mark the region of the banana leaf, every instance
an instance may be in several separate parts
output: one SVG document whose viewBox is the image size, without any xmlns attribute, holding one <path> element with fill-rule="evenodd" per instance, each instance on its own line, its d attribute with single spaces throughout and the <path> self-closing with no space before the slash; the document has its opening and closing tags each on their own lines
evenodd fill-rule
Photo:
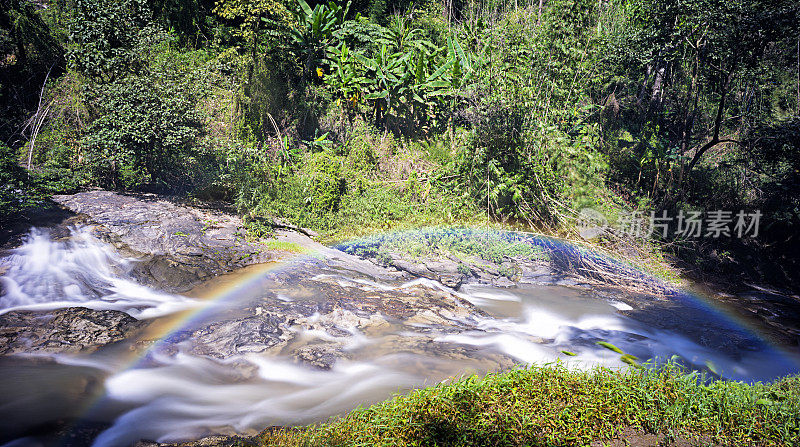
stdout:
<svg viewBox="0 0 800 447">
<path fill-rule="evenodd" d="M 388 97 L 388 91 L 384 90 L 379 92 L 375 92 L 365 95 L 365 97 L 363 98 L 370 100 L 379 99 L 383 99 L 387 97 Z"/>
</svg>

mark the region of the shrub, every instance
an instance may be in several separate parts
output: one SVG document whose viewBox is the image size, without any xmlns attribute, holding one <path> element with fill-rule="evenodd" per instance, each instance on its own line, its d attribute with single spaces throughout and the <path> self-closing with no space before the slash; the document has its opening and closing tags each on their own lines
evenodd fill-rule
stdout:
<svg viewBox="0 0 800 447">
<path fill-rule="evenodd" d="M 341 200 L 347 189 L 346 181 L 342 175 L 340 158 L 323 152 L 308 155 L 303 170 L 309 181 L 307 203 L 316 213 L 334 212 L 338 210 Z"/>
<path fill-rule="evenodd" d="M 92 89 L 90 102 L 95 113 L 98 117 L 89 127 L 81 142 L 89 154 L 90 171 L 100 184 L 117 187 L 132 188 L 151 182 L 172 185 L 180 182 L 179 176 L 184 173 L 192 153 L 192 144 L 201 133 L 202 123 L 195 109 L 195 98 L 184 85 L 171 79 L 164 79 L 160 73 L 147 76 L 132 75 L 111 83 L 97 86 Z"/>
<path fill-rule="evenodd" d="M 74 16 L 69 26 L 70 42 L 67 53 L 68 62 L 72 69 L 93 78 L 112 80 L 126 74 L 130 71 L 135 71 L 144 63 L 135 49 L 143 34 L 147 33 L 152 14 L 148 8 L 146 0 L 78 0 L 75 5 Z"/>
<path fill-rule="evenodd" d="M 0 223 L 5 222 L 26 209 L 38 204 L 42 198 L 37 189 L 35 181 L 29 177 L 28 173 L 19 165 L 17 155 L 7 146 L 0 141 Z"/>
<path fill-rule="evenodd" d="M 377 167 L 378 161 L 374 148 L 374 144 L 369 134 L 362 128 L 351 137 L 346 146 L 346 161 L 348 168 L 362 174 L 366 174 L 373 173 Z"/>
</svg>

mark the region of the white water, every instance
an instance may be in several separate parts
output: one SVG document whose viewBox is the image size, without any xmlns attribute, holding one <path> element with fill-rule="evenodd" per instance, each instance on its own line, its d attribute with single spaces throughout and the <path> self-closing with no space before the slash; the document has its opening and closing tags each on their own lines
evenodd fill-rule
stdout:
<svg viewBox="0 0 800 447">
<path fill-rule="evenodd" d="M 97 447 L 125 445 L 143 437 L 165 442 L 196 438 L 218 432 L 254 433 L 268 426 L 305 424 L 320 421 L 358 406 L 380 401 L 395 392 L 438 382 L 446 378 L 472 372 L 485 373 L 491 367 L 478 360 L 470 363 L 423 353 L 386 353 L 376 348 L 387 336 L 421 337 L 422 333 L 406 330 L 368 337 L 349 327 L 353 343 L 348 349 L 354 360 L 340 360 L 331 371 L 318 371 L 299 366 L 284 358 L 250 355 L 221 362 L 184 354 L 156 358 L 161 366 L 119 372 L 105 381 L 109 400 L 134 409 L 123 414 L 96 442 Z M 570 367 L 581 368 L 602 366 L 626 368 L 617 354 L 595 344 L 600 340 L 609 341 L 644 360 L 655 357 L 666 359 L 675 354 L 697 365 L 710 360 L 726 377 L 746 379 L 778 376 L 786 373 L 786 364 L 778 361 L 773 352 L 753 352 L 736 359 L 699 344 L 684 335 L 651 329 L 618 312 L 619 303 L 589 297 L 570 289 L 545 287 L 508 291 L 476 286 L 466 288 L 459 296 L 470 299 L 492 315 L 481 320 L 476 331 L 441 335 L 435 340 L 444 344 L 454 343 L 478 347 L 487 352 L 502 352 L 523 363 L 542 364 L 560 359 Z M 426 280 L 394 286 L 337 275 L 317 277 L 369 291 L 437 285 Z M 231 373 L 243 362 L 256 366 L 258 372 L 252 377 L 243 379 Z M 303 333 L 312 342 L 315 337 L 328 338 L 329 334 Z M 574 357 L 561 354 L 562 349 L 577 353 Z"/>
<path fill-rule="evenodd" d="M 773 378 L 798 369 L 768 347 L 732 357 L 693 338 L 689 331 L 659 329 L 648 326 L 621 312 L 633 310 L 629 304 L 597 297 L 562 287 L 536 287 L 502 290 L 486 286 L 466 286 L 452 295 L 482 308 L 489 316 L 479 318 L 476 329 L 459 333 L 438 333 L 436 326 L 389 327 L 383 333 L 366 335 L 354 327 L 344 327 L 344 349 L 349 359 L 339 360 L 330 371 L 314 370 L 297 364 L 285 357 L 256 354 L 234 357 L 223 361 L 192 355 L 178 345 L 176 355 L 152 354 L 147 364 L 130 365 L 129 352 L 112 350 L 88 355 L 48 355 L 60 365 L 44 367 L 38 364 L 14 369 L 16 379 L 3 378 L 5 372 L 21 366 L 0 366 L 0 394 L 7 398 L 0 406 L 0 437 L 15 424 L 37 424 L 35 408 L 47 407 L 53 395 L 65 395 L 50 418 L 79 415 L 113 424 L 94 441 L 97 447 L 129 445 L 143 438 L 162 442 L 193 439 L 216 433 L 254 433 L 269 426 L 308 424 L 387 398 L 393 393 L 436 383 L 466 373 L 485 373 L 497 366 L 480 355 L 506 354 L 521 363 L 547 363 L 558 359 L 577 369 L 598 366 L 625 367 L 617 354 L 595 344 L 599 340 L 608 341 L 644 360 L 678 355 L 694 364 L 713 363 L 724 376 L 742 379 Z M 33 231 L 26 243 L 2 262 L 7 271 L 1 279 L 6 292 L 0 299 L 0 313 L 15 309 L 45 309 L 78 305 L 99 309 L 119 309 L 141 319 L 159 316 L 194 305 L 195 301 L 181 296 L 161 293 L 137 284 L 130 276 L 131 261 L 118 256 L 111 247 L 94 238 L 87 229 L 76 229 L 70 241 L 54 241 L 41 231 Z M 356 293 L 427 288 L 450 291 L 434 281 L 417 280 L 402 284 L 384 283 L 344 271 L 313 275 L 322 291 L 328 283 L 350 288 Z M 432 335 L 441 346 L 464 345 L 476 348 L 475 359 L 456 360 L 429 352 L 392 352 L 390 341 L 399 337 L 427 337 Z M 88 369 L 101 378 L 103 387 L 98 399 L 92 395 L 84 378 Z M 304 344 L 334 337 L 328 333 L 297 330 Z M 279 292 L 278 298 L 286 301 L 308 299 L 309 289 Z M 34 438 L 27 438 L 18 445 L 34 445 Z M 573 352 L 577 356 L 565 356 L 561 350 Z"/>
<path fill-rule="evenodd" d="M 0 314 L 15 310 L 49 310 L 67 307 L 81 306 L 97 310 L 118 310 L 126 312 L 138 319 L 154 318 L 192 307 L 197 304 L 194 300 L 177 295 L 162 293 L 136 283 L 130 276 L 131 260 L 121 257 L 113 248 L 94 237 L 86 226 L 72 229 L 71 238 L 65 241 L 53 241 L 48 232 L 33 228 L 20 248 L 14 249 L 10 255 L 0 260 L 0 267 L 5 269 L 5 275 L 0 277 L 4 292 L 0 298 Z"/>
<path fill-rule="evenodd" d="M 106 383 L 109 398 L 136 407 L 116 420 L 112 428 L 104 432 L 96 441 L 97 446 L 127 445 L 143 437 L 165 441 L 197 438 L 212 433 L 215 426 L 229 432 L 251 433 L 269 426 L 304 424 L 321 420 L 348 410 L 359 404 L 370 404 L 397 391 L 423 385 L 418 376 L 396 369 L 391 365 L 399 359 L 381 358 L 366 362 L 341 362 L 329 371 L 316 371 L 281 360 L 255 356 L 232 359 L 248 361 L 258 366 L 258 377 L 242 382 L 230 380 L 230 362 L 222 363 L 182 354 L 169 359 L 164 367 L 153 369 L 136 369 L 123 372 L 109 378 Z"/>
</svg>

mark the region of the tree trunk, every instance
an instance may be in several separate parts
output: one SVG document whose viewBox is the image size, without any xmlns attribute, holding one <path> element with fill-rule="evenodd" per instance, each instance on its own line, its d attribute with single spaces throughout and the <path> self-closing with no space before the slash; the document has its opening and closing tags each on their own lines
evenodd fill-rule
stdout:
<svg viewBox="0 0 800 447">
<path fill-rule="evenodd" d="M 663 86 L 664 78 L 666 70 L 666 64 L 661 62 L 655 72 L 655 77 L 650 99 L 651 104 L 656 102 L 660 100 L 663 96 Z"/>
<path fill-rule="evenodd" d="M 17 49 L 17 59 L 19 66 L 24 67 L 27 61 L 27 52 L 25 48 L 24 42 L 21 35 L 19 31 L 16 27 L 12 27 L 12 32 Z"/>
<path fill-rule="evenodd" d="M 723 88 L 718 106 L 714 123 L 713 134 L 712 139 L 700 148 L 698 149 L 687 168 L 686 173 L 690 172 L 706 151 L 720 143 L 729 141 L 731 140 L 720 140 L 719 135 L 723 119 L 725 106 L 729 88 L 735 72 L 736 60 L 734 59 Z"/>
<path fill-rule="evenodd" d="M 658 61 L 653 70 L 654 76 L 654 80 L 652 88 L 650 91 L 650 97 L 647 108 L 644 110 L 640 127 L 641 132 L 639 141 L 636 146 L 635 151 L 640 157 L 644 155 L 653 130 L 648 130 L 647 124 L 655 113 L 663 110 L 663 87 L 664 81 L 667 71 L 668 63 L 663 61 Z M 658 120 L 660 123 L 660 115 Z"/>
<path fill-rule="evenodd" d="M 640 87 L 639 92 L 637 95 L 637 106 L 641 106 L 641 103 L 647 90 L 647 86 L 649 82 L 650 77 L 653 68 L 651 64 L 647 64 L 645 76 Z"/>
<path fill-rule="evenodd" d="M 679 151 L 681 158 L 678 184 L 682 184 L 683 179 L 685 164 L 682 157 L 689 149 L 693 131 L 693 127 L 696 116 L 699 99 L 698 79 L 699 75 L 699 47 L 695 55 L 695 61 L 692 73 L 692 79 L 690 89 L 686 94 L 685 113 L 681 139 L 681 143 Z"/>
</svg>

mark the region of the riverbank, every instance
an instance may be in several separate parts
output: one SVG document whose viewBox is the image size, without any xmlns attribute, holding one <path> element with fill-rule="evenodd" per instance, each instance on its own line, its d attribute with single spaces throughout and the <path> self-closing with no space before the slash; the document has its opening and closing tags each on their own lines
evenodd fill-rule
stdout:
<svg viewBox="0 0 800 447">
<path fill-rule="evenodd" d="M 788 377 L 770 384 L 748 384 L 724 381 L 709 382 L 696 373 L 690 373 L 671 363 L 652 369 L 574 371 L 558 363 L 490 374 L 482 378 L 473 376 L 400 395 L 385 402 L 357 410 L 323 424 L 297 428 L 271 428 L 254 438 L 214 438 L 186 445 L 203 446 L 243 445 L 262 446 L 389 446 L 456 445 L 626 446 L 641 447 L 674 446 L 793 446 L 800 442 L 800 428 L 797 417 L 800 412 L 800 377 Z"/>
</svg>

